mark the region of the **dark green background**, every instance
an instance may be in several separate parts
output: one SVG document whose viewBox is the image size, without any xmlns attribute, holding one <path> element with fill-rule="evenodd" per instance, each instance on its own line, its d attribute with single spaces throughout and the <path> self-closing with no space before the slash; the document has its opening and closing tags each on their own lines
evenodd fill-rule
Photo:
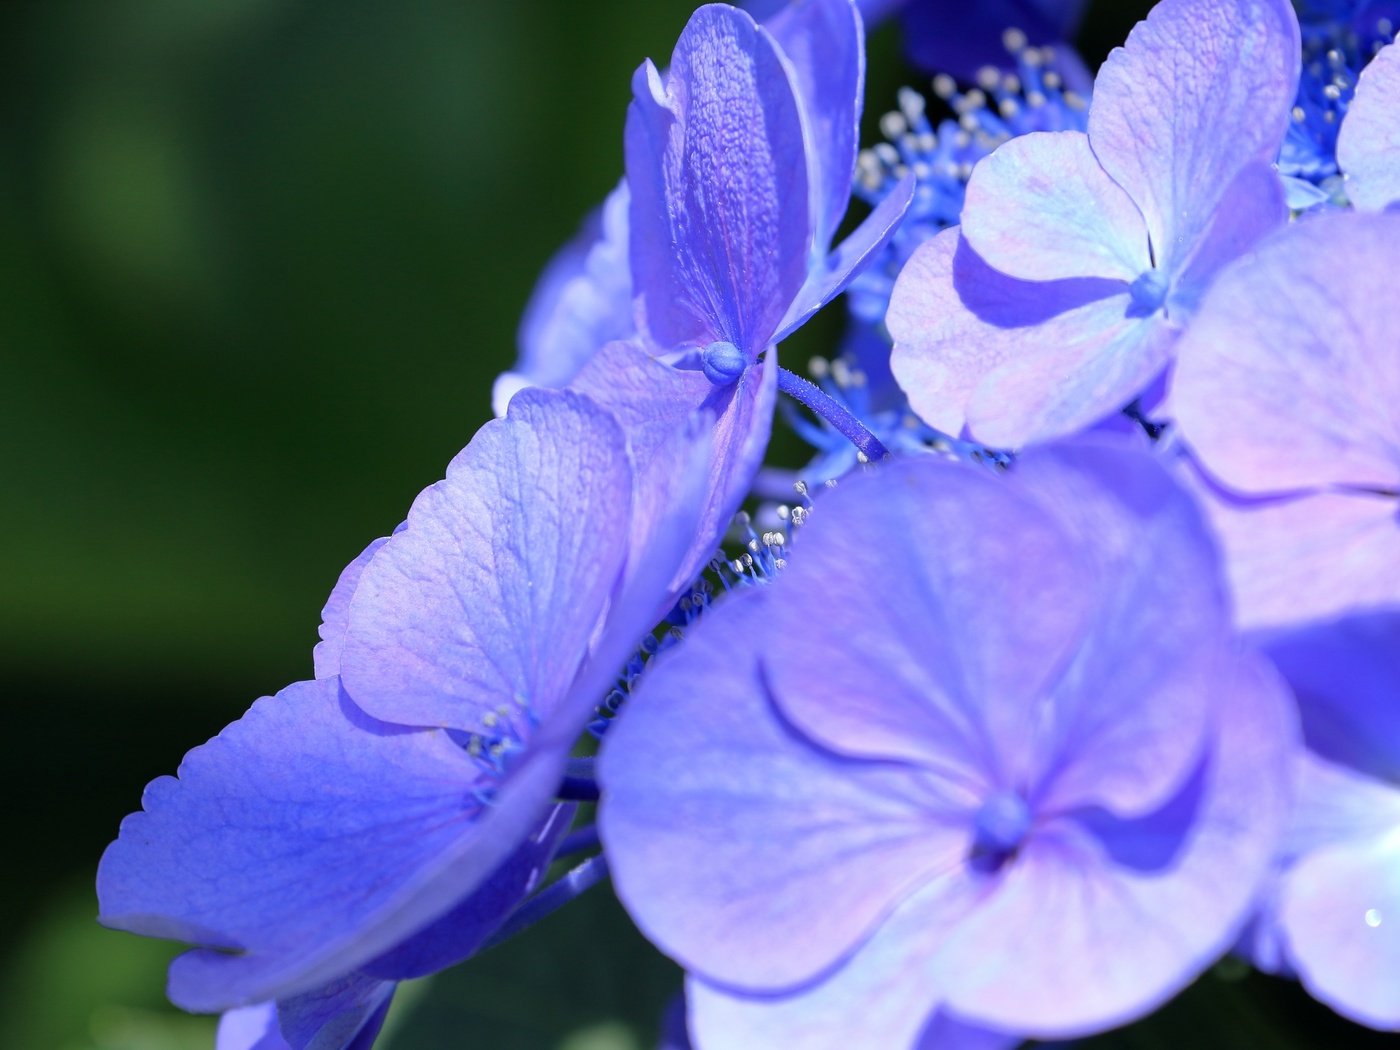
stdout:
<svg viewBox="0 0 1400 1050">
<path fill-rule="evenodd" d="M 664 62 L 690 8 L 683 0 L 379 0 L 48 0 L 0 5 L 0 626 L 7 862 L 0 866 L 5 918 L 0 1041 L 18 1049 L 181 1050 L 210 1044 L 210 1022 L 173 1012 L 160 997 L 169 948 L 95 927 L 91 879 L 96 860 L 144 785 L 263 695 L 308 674 L 320 607 L 339 570 L 371 538 L 387 531 L 489 414 L 490 379 L 513 360 L 515 324 L 538 270 L 621 174 L 621 131 L 632 69 L 647 55 Z M 641 942 L 603 891 L 534 933 L 407 998 L 391 1046 L 620 1050 L 643 1046 L 677 975 Z M 904 78 L 889 31 L 874 38 L 869 109 L 877 117 Z M 1145 3 L 1103 3 L 1085 38 L 1091 61 L 1122 35 Z M 1304 1019 L 1323 1016 L 1265 981 L 1240 1008 L 1273 1017 L 1275 999 Z M 830 322 L 805 338 L 821 350 Z"/>
</svg>

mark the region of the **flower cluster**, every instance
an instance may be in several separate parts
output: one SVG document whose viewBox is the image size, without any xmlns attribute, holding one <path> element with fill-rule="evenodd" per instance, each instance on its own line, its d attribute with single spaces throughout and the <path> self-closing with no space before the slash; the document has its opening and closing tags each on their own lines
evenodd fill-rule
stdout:
<svg viewBox="0 0 1400 1050">
<path fill-rule="evenodd" d="M 663 69 L 648 61 L 633 75 L 619 187 L 544 273 L 521 328 L 519 360 L 495 385 L 495 413 L 393 530 L 348 565 L 326 603 L 312 677 L 263 700 L 148 789 L 97 873 L 102 923 L 192 946 L 171 965 L 169 997 L 187 1010 L 222 1013 L 220 1050 L 348 1050 L 373 1044 L 400 981 L 440 971 L 508 938 L 606 878 L 643 934 L 686 970 L 683 1044 L 707 1048 L 986 1048 L 1093 1034 L 1147 1016 L 1231 950 L 1367 1027 L 1400 1031 L 1400 360 L 1391 314 L 1400 271 L 1400 55 L 1384 5 L 1253 0 L 1162 0 L 1092 76 L 1066 43 L 1081 3 L 774 0 L 698 8 Z M 880 125 L 886 141 L 860 152 L 865 22 L 899 8 L 913 58 L 943 66 L 930 99 L 908 88 Z M 850 334 L 808 379 L 778 364 L 780 342 L 848 289 Z M 816 459 L 795 472 L 764 464 L 776 415 L 815 446 Z M 869 213 L 838 240 L 853 195 Z"/>
</svg>

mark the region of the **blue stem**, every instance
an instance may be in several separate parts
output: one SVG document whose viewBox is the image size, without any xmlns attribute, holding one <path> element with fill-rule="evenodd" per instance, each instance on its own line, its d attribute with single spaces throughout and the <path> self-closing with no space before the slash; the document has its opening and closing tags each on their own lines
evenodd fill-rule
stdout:
<svg viewBox="0 0 1400 1050">
<path fill-rule="evenodd" d="M 555 853 L 555 859 L 598 848 L 601 844 L 599 834 L 596 825 L 588 825 L 569 832 L 560 842 Z"/>
<path fill-rule="evenodd" d="M 870 461 L 880 460 L 889 454 L 884 445 L 853 415 L 843 406 L 811 382 L 780 366 L 778 370 L 778 389 L 801 403 L 815 414 L 829 423 L 854 444 L 861 453 Z"/>
<path fill-rule="evenodd" d="M 600 791 L 596 780 L 591 777 L 566 775 L 562 780 L 556 794 L 557 799 L 564 801 L 580 801 L 587 802 L 598 801 L 600 797 Z"/>
<path fill-rule="evenodd" d="M 556 911 L 608 876 L 608 867 L 604 857 L 600 855 L 587 859 L 518 907 L 481 949 L 489 949 L 519 934 Z"/>
</svg>

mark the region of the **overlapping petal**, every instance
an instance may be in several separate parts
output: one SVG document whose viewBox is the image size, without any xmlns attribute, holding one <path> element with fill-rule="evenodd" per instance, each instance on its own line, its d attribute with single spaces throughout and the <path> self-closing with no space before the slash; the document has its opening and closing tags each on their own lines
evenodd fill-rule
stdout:
<svg viewBox="0 0 1400 1050">
<path fill-rule="evenodd" d="M 1335 485 L 1396 490 L 1400 482 L 1400 359 L 1394 352 L 1393 326 L 1381 305 L 1393 293 L 1394 275 L 1400 272 L 1400 216 L 1332 214 L 1296 224 L 1269 239 L 1257 252 L 1221 275 L 1182 342 L 1170 398 L 1185 437 L 1210 473 L 1237 491 L 1261 493 Z"/>
<path fill-rule="evenodd" d="M 1022 280 L 1039 281 L 1094 277 L 1131 282 L 1153 265 L 1142 214 L 1126 193 L 1103 171 L 1083 132 L 1034 132 L 1008 141 L 977 165 L 967 186 L 962 236 L 992 268 Z"/>
<path fill-rule="evenodd" d="M 1351 102 L 1338 134 L 1336 150 L 1338 165 L 1344 173 L 1347 195 L 1358 209 L 1378 210 L 1400 200 L 1400 47 L 1393 43 L 1381 49 L 1361 73 Z"/>
<path fill-rule="evenodd" d="M 812 241 L 807 150 L 801 113 L 789 65 L 770 36 L 745 13 L 720 3 L 699 8 L 678 40 L 669 71 L 664 77 L 649 61 L 637 72 L 626 132 L 627 171 L 631 193 L 631 269 L 651 340 L 663 349 L 725 340 L 754 357 L 766 348 L 807 275 Z"/>
<path fill-rule="evenodd" d="M 419 494 L 403 531 L 389 540 L 364 570 L 350 607 L 341 668 L 347 691 L 369 714 L 395 723 L 476 730 L 503 705 L 545 719 L 568 691 L 624 567 L 628 551 L 633 475 L 625 434 L 612 414 L 578 394 L 565 391 L 527 391 L 515 397 L 508 417 L 488 423 L 450 465 L 445 479 Z"/>
<path fill-rule="evenodd" d="M 156 779 L 103 858 L 97 877 L 104 924 L 200 945 L 171 964 L 170 997 L 188 1010 L 209 1011 L 314 991 L 396 948 L 462 903 L 521 843 L 546 842 L 546 802 L 557 781 L 557 771 L 544 778 L 524 769 L 491 808 L 478 801 L 483 771 L 445 732 L 386 726 L 357 711 L 334 678 L 294 685 L 258 703 L 238 722 L 187 756 L 177 778 Z M 477 942 L 475 919 L 499 922 L 503 914 L 459 913 L 473 921 L 455 932 L 439 926 L 432 935 L 438 950 L 457 933 Z"/>
<path fill-rule="evenodd" d="M 1204 231 L 1238 172 L 1250 162 L 1273 163 L 1283 138 L 1298 85 L 1300 45 L 1298 22 L 1288 0 L 1162 0 L 1130 34 L 1124 47 L 1113 50 L 1097 74 L 1089 120 L 1089 139 L 1100 164 L 1137 205 L 1145 216 L 1157 267 L 1176 273 Z"/>
</svg>

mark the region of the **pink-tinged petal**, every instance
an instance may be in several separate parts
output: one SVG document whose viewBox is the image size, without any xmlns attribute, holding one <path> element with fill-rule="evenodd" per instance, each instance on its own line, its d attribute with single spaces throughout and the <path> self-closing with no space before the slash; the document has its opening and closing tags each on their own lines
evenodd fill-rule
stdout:
<svg viewBox="0 0 1400 1050">
<path fill-rule="evenodd" d="M 349 626 L 341 662 L 346 690 L 366 712 L 390 722 L 481 731 L 483 719 L 503 706 L 546 719 L 569 689 L 627 558 L 633 476 L 623 431 L 612 414 L 575 392 L 532 390 L 516 396 L 506 419 L 488 422 L 449 466 L 446 479 L 421 492 L 410 511 L 404 530 L 390 539 L 365 569 L 349 610 Z"/>
<path fill-rule="evenodd" d="M 798 97 L 804 113 L 811 159 L 810 193 L 813 216 L 813 252 L 824 254 L 846 210 L 859 146 L 859 126 L 865 74 L 864 26 L 854 0 L 792 0 L 762 23 L 789 60 Z"/>
<path fill-rule="evenodd" d="M 1124 189 L 1145 215 L 1158 268 L 1178 274 L 1239 171 L 1250 162 L 1273 163 L 1283 140 L 1295 96 L 1300 66 L 1300 30 L 1289 0 L 1162 0 L 1109 56 L 1097 74 L 1089 120 L 1089 140 L 1103 168 Z"/>
<path fill-rule="evenodd" d="M 1253 163 L 1244 168 L 1236 178 L 1184 268 L 1167 301 L 1167 314 L 1178 324 L 1187 324 L 1193 316 L 1216 274 L 1224 267 L 1250 250 L 1263 238 L 1286 223 L 1290 214 L 1283 183 L 1273 165 Z"/>
<path fill-rule="evenodd" d="M 887 464 L 881 471 L 848 479 L 825 497 L 802 537 L 802 558 L 793 558 L 781 583 L 790 600 L 774 603 L 767 630 L 784 638 L 764 659 L 777 705 L 801 732 L 840 754 L 915 763 L 962 784 L 977 797 L 1014 785 L 1023 771 L 1024 756 L 998 733 L 1002 721 L 997 710 L 1032 702 L 1073 654 L 1087 628 L 1095 596 L 1086 582 L 1090 565 L 1054 521 L 1013 487 L 979 467 L 921 457 Z M 859 625 L 859 658 L 835 659 L 832 655 L 850 644 L 852 625 Z M 795 597 L 804 593 L 840 615 L 823 614 Z"/>
<path fill-rule="evenodd" d="M 898 228 L 914 195 L 916 181 L 912 174 L 904 177 L 825 261 L 815 267 L 789 308 L 773 338 L 774 343 L 781 342 L 839 294 L 862 272 Z"/>
<path fill-rule="evenodd" d="M 1300 222 L 1281 231 L 1219 276 L 1181 342 L 1169 400 L 1182 433 L 1208 472 L 1237 492 L 1264 493 L 1331 485 L 1394 490 L 1400 487 L 1400 368 L 1391 318 L 1382 305 L 1393 297 L 1395 276 L 1400 270 L 1400 216 L 1336 213 Z"/>
<path fill-rule="evenodd" d="M 1361 73 L 1351 102 L 1338 135 L 1336 151 L 1338 164 L 1344 174 L 1348 197 L 1358 209 L 1379 210 L 1400 199 L 1400 46 L 1393 43 L 1381 49 Z"/>
<path fill-rule="evenodd" d="M 406 730 L 373 721 L 348 702 L 336 678 L 298 684 L 255 704 L 245 717 L 187 756 L 177 776 L 152 781 L 143 798 L 143 811 L 128 817 L 98 868 L 98 891 L 104 925 L 202 945 L 171 963 L 169 992 L 173 1002 L 199 1013 L 315 991 L 399 946 L 471 896 L 511 854 L 530 841 L 558 783 L 567 750 L 534 751 L 500 785 L 490 806 L 475 798 L 485 782 L 481 768 L 441 730 Z"/>
<path fill-rule="evenodd" d="M 1400 814 L 1388 835 L 1340 844 L 1318 850 L 1299 860 L 1287 875 L 1281 913 L 1291 958 L 1309 992 L 1347 1017 L 1374 1028 L 1400 1030 L 1400 913 Z M 1400 788 L 1391 792 L 1400 799 Z"/>
<path fill-rule="evenodd" d="M 1400 499 L 1375 494 L 1319 492 L 1271 500 L 1247 501 L 1238 499 L 1187 473 L 1184 477 L 1195 489 L 1224 549 L 1226 569 L 1235 601 L 1237 625 L 1247 630 L 1303 624 L 1350 612 L 1400 603 Z"/>
<path fill-rule="evenodd" d="M 1023 1037 L 967 1025 L 939 1008 L 939 989 L 925 982 L 917 963 L 935 950 L 941 937 L 954 926 L 962 912 L 976 905 L 985 890 L 963 874 L 943 880 L 957 886 L 933 885 L 901 905 L 839 970 L 817 983 L 782 997 L 749 997 L 691 977 L 687 984 L 691 1027 L 700 1046 L 743 1047 L 753 1050 L 847 1050 L 852 1047 L 906 1047 L 921 1050 L 1009 1050 L 1021 1044 Z"/>
<path fill-rule="evenodd" d="M 1180 330 L 1159 316 L 1132 316 L 1130 296 L 1119 295 L 1067 311 L 1040 325 L 1015 330 L 1016 349 L 979 384 L 967 407 L 968 428 L 977 439 L 998 447 L 1019 447 L 1081 432 L 1128 405 L 1153 384 L 1169 363 Z"/>
<path fill-rule="evenodd" d="M 1219 683 L 1229 672 L 1230 608 L 1214 538 L 1193 499 L 1150 451 L 1131 444 L 1086 442 L 1030 451 L 1017 460 L 1010 483 L 1038 501 L 1078 543 L 1089 563 L 1076 585 L 1094 593 L 1093 626 L 1034 705 L 1013 713 L 998 734 L 1007 739 L 1018 731 L 1027 736 L 1034 806 L 1043 813 L 1097 805 L 1124 817 L 1149 812 L 1193 770 L 1206 739 L 1212 705 L 1227 701 Z M 1023 729 L 1039 716 L 1034 733 Z"/>
<path fill-rule="evenodd" d="M 637 72 L 626 128 L 627 177 L 631 192 L 631 269 L 650 337 L 662 349 L 726 339 L 754 357 L 765 349 L 807 274 L 811 244 L 807 153 L 801 114 L 787 63 L 770 36 L 743 11 L 713 3 L 695 12 L 679 39 L 665 79 L 649 61 Z"/>
<path fill-rule="evenodd" d="M 603 790 L 599 824 L 619 896 L 646 936 L 689 970 L 743 989 L 778 990 L 806 980 L 837 962 L 910 890 L 939 872 L 958 867 L 967 844 L 958 816 L 968 801 L 941 797 L 938 788 L 898 766 L 852 762 L 814 747 L 787 727 L 771 706 L 753 637 L 769 629 L 769 603 L 758 593 L 728 600 L 651 668 L 605 740 L 598 772 Z"/>
<path fill-rule="evenodd" d="M 713 556 L 732 518 L 749 491 L 769 444 L 776 391 L 777 365 L 774 353 L 731 385 L 716 388 L 701 372 L 677 369 L 656 360 L 635 344 L 617 343 L 603 348 L 570 386 L 612 412 L 623 426 L 636 463 L 637 494 L 631 545 L 637 559 L 660 529 L 659 522 L 674 514 L 677 501 L 675 486 L 698 480 L 703 483 L 702 506 L 690 528 L 691 548 L 674 562 L 674 587 L 688 586 Z M 703 412 L 712 452 L 708 460 L 692 468 L 684 465 L 695 455 L 686 436 L 688 418 Z"/>
<path fill-rule="evenodd" d="M 1291 804 L 1291 763 L 1297 743 L 1296 713 L 1284 685 L 1263 661 L 1243 656 L 1218 682 L 1216 740 L 1196 776 L 1159 812 L 1131 821 L 1119 821 L 1094 811 L 1054 822 L 1034 833 L 1020 855 L 1008 864 L 997 892 L 946 938 L 924 979 L 945 991 L 948 1008 L 969 1022 L 1014 1028 L 1037 1037 L 1071 1038 L 1120 1024 L 1146 1014 L 1182 989 L 1235 942 L 1272 863 Z"/>
<path fill-rule="evenodd" d="M 371 542 L 341 573 L 322 611 L 322 622 L 318 632 L 321 640 L 313 649 L 313 665 L 316 679 L 331 677 L 340 674 L 340 658 L 344 643 L 350 602 L 358 586 L 361 575 L 371 559 L 387 541 L 388 537 L 380 537 Z"/>
<path fill-rule="evenodd" d="M 963 237 L 991 267 L 1021 280 L 1046 281 L 1070 278 L 1097 277 L 1131 282 L 1152 267 L 1146 227 L 1141 212 L 1125 192 L 1104 172 L 1082 131 L 1037 132 L 1010 140 L 976 165 L 969 182 L 962 217 Z"/>
<path fill-rule="evenodd" d="M 1094 309 L 1109 298 L 1123 308 L 1127 289 L 1123 282 L 1083 279 L 1053 282 L 1023 282 L 996 272 L 969 247 L 956 228 L 942 232 L 920 247 L 905 265 L 895 285 L 886 321 L 895 343 L 890 363 L 894 375 L 916 412 L 928 423 L 953 436 L 960 433 L 967 419 L 967 405 L 983 379 L 1022 352 L 1027 331 L 1058 324 L 1061 317 L 1069 316 L 1071 325 L 1081 309 Z"/>
</svg>

